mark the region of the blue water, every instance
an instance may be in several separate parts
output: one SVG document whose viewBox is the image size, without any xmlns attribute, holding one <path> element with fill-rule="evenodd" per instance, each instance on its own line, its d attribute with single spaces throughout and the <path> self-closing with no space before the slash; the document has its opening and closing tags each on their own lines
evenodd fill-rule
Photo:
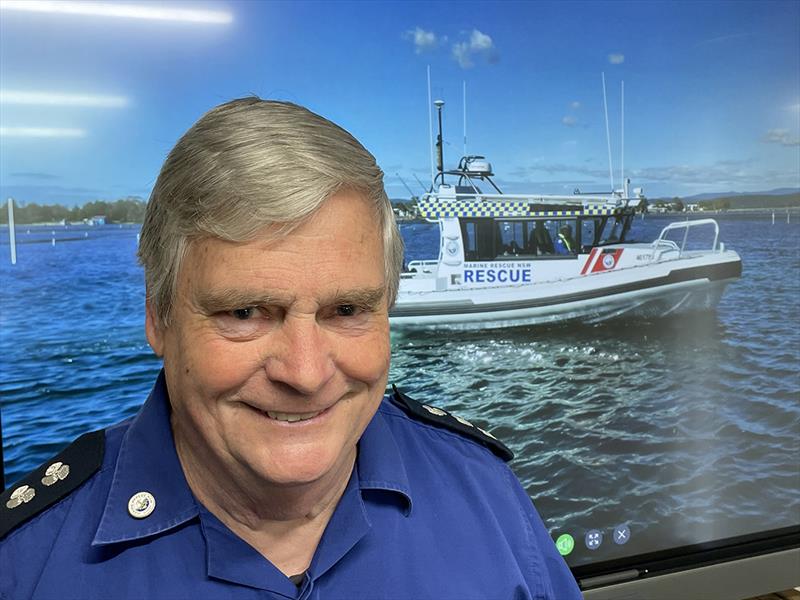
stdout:
<svg viewBox="0 0 800 600">
<path fill-rule="evenodd" d="M 416 334 L 393 335 L 393 363 L 390 377 L 416 398 L 445 407 L 491 430 L 518 454 L 513 465 L 554 536 L 567 531 L 579 542 L 569 560 L 572 565 L 800 524 L 800 245 L 800 221 L 796 212 L 788 225 L 780 214 L 774 226 L 768 214 L 720 216 L 721 239 L 744 258 L 743 278 L 728 288 L 717 311 L 655 321 L 620 321 L 596 325 L 506 329 L 488 333 Z M 7 482 L 15 480 L 83 431 L 109 425 L 135 413 L 147 393 L 160 366 L 145 342 L 143 275 L 135 260 L 137 227 L 39 228 L 18 227 L 18 265 L 9 265 L 6 230 L 0 230 L 0 343 L 2 412 Z M 409 259 L 435 257 L 438 247 L 436 225 L 403 225 Z M 586 530 L 599 529 L 609 537 L 614 526 L 625 522 L 631 528 L 631 541 L 623 547 L 608 542 L 592 553 L 581 544 Z M 635 238 L 651 241 L 669 220 L 652 217 L 635 223 Z"/>
</svg>

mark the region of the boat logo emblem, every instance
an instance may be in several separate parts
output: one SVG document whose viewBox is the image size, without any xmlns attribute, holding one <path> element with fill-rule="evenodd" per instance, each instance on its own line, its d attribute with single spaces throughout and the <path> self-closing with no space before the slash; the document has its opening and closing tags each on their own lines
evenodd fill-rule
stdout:
<svg viewBox="0 0 800 600">
<path fill-rule="evenodd" d="M 5 503 L 7 508 L 12 509 L 17 507 L 24 503 L 28 503 L 36 494 L 35 490 L 27 485 L 23 485 L 14 490 L 11 495 L 9 500 Z"/>
<path fill-rule="evenodd" d="M 449 240 L 446 245 L 446 249 L 449 255 L 454 256 L 458 253 L 458 243 L 453 240 Z"/>
<path fill-rule="evenodd" d="M 615 259 L 613 254 L 605 254 L 602 259 L 602 265 L 607 269 L 612 269 L 615 265 Z"/>
<path fill-rule="evenodd" d="M 40 481 L 46 486 L 50 486 L 67 478 L 70 472 L 70 466 L 57 461 L 49 466 L 45 472 L 45 476 Z"/>
<path fill-rule="evenodd" d="M 155 510 L 156 502 L 154 497 L 150 492 L 142 491 L 135 494 L 129 499 L 128 506 L 128 511 L 131 516 L 138 519 L 144 518 L 150 515 Z"/>
</svg>

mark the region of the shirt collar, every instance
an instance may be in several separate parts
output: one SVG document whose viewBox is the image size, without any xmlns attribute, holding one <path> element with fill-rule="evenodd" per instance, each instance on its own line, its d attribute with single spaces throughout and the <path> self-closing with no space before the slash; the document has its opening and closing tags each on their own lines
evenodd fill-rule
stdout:
<svg viewBox="0 0 800 600">
<path fill-rule="evenodd" d="M 138 539 L 157 534 L 180 525 L 198 514 L 198 507 L 186 481 L 175 447 L 170 422 L 170 408 L 163 369 L 145 403 L 123 437 L 103 514 L 92 544 L 96 546 Z M 146 518 L 133 518 L 128 510 L 129 500 L 138 492 L 148 492 L 155 500 L 155 510 Z"/>
<path fill-rule="evenodd" d="M 200 510 L 187 484 L 174 444 L 170 422 L 170 408 L 163 370 L 144 405 L 123 437 L 107 501 L 92 545 L 97 546 L 140 539 L 167 531 L 199 515 Z M 309 571 L 312 577 L 318 577 L 331 568 L 368 532 L 371 526 L 364 501 L 373 491 L 386 491 L 401 499 L 402 509 L 406 517 L 411 513 L 412 497 L 407 472 L 393 432 L 387 421 L 392 408 L 385 399 L 359 440 L 356 468 L 319 544 Z M 277 572 L 236 568 L 240 561 L 231 561 L 228 554 L 233 546 L 249 557 L 248 565 L 263 564 L 263 558 L 204 510 L 202 521 L 211 545 L 227 552 L 209 552 L 208 575 L 263 589 L 269 589 L 289 595 L 296 588 Z M 142 491 L 149 492 L 156 500 L 155 510 L 147 518 L 135 519 L 128 512 L 128 502 L 132 496 Z M 276 576 L 281 581 L 276 590 Z"/>
<path fill-rule="evenodd" d="M 359 480 L 359 486 L 361 490 L 384 490 L 396 492 L 403 496 L 405 504 L 404 512 L 407 517 L 410 513 L 412 508 L 412 496 L 407 473 L 401 453 L 387 419 L 391 418 L 390 413 L 393 409 L 385 397 L 378 410 L 364 432 L 359 442 L 357 465 Z"/>
</svg>

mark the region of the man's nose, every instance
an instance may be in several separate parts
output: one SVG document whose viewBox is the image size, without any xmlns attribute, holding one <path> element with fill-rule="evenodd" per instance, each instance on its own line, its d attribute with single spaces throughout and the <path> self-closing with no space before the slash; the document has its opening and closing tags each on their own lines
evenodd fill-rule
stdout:
<svg viewBox="0 0 800 600">
<path fill-rule="evenodd" d="M 323 388 L 333 377 L 336 369 L 332 353 L 331 345 L 326 335 L 321 329 L 315 318 L 309 316 L 297 317 L 290 316 L 284 320 L 275 336 L 270 336 L 270 347 L 267 352 L 268 357 L 265 363 L 267 377 L 272 381 L 282 383 L 305 395 L 313 394 Z"/>
</svg>

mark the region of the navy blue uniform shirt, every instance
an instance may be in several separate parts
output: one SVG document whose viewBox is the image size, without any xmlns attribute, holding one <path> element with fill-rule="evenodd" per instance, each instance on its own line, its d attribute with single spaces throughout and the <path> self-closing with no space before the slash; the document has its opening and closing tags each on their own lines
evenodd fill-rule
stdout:
<svg viewBox="0 0 800 600">
<path fill-rule="evenodd" d="M 299 588 L 258 552 L 234 534 L 192 496 L 177 456 L 170 427 L 168 398 L 162 374 L 137 417 L 106 430 L 106 451 L 101 468 L 76 490 L 0 539 L 0 596 L 5 600 L 29 598 L 118 598 L 265 599 L 278 598 L 329 599 L 538 599 L 567 600 L 581 598 L 575 582 L 520 484 L 505 463 L 480 444 L 457 433 L 413 419 L 386 397 L 359 442 L 356 466 Z M 156 500 L 155 510 L 147 518 L 137 519 L 128 514 L 128 499 L 141 490 L 150 492 Z"/>
</svg>

